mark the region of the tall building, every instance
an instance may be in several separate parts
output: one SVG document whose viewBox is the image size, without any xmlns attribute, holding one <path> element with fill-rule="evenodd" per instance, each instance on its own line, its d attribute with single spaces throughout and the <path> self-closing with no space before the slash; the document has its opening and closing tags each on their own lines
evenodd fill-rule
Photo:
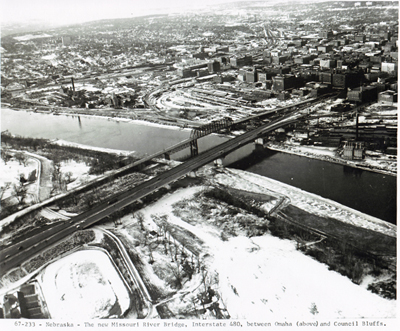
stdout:
<svg viewBox="0 0 400 331">
<path fill-rule="evenodd" d="M 248 70 L 246 73 L 246 80 L 248 83 L 252 83 L 257 82 L 257 74 L 256 70 Z"/>
<path fill-rule="evenodd" d="M 276 91 L 282 91 L 294 88 L 298 88 L 303 86 L 303 80 L 300 78 L 293 75 L 278 75 L 274 77 L 272 77 L 272 80 L 273 84 L 272 89 Z"/>
<path fill-rule="evenodd" d="M 234 57 L 230 58 L 230 62 L 232 67 L 236 67 L 236 68 L 249 65 L 252 65 L 253 60 L 251 55 L 244 55 L 246 56 L 238 57 Z"/>
<path fill-rule="evenodd" d="M 220 71 L 220 62 L 216 61 L 212 62 L 210 62 L 206 65 L 208 65 L 208 71 L 211 73 L 215 73 Z"/>
<path fill-rule="evenodd" d="M 329 39 L 333 37 L 333 33 L 332 30 L 323 30 L 325 31 L 320 31 L 319 33 L 319 37 L 325 39 Z"/>
</svg>

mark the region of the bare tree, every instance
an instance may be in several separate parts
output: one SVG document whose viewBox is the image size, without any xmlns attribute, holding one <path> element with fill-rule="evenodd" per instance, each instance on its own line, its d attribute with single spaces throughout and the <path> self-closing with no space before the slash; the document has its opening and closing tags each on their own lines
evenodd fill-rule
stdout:
<svg viewBox="0 0 400 331">
<path fill-rule="evenodd" d="M 23 185 L 21 183 L 18 185 L 14 184 L 13 186 L 15 193 L 16 198 L 18 199 L 19 205 L 21 205 L 23 204 L 27 194 L 27 187 Z"/>
<path fill-rule="evenodd" d="M 7 147 L 2 146 L 1 157 L 3 160 L 5 164 L 12 159 L 12 156 L 10 155 L 9 150 Z"/>
<path fill-rule="evenodd" d="M 19 166 L 20 165 L 24 164 L 22 165 L 26 166 L 26 156 L 21 152 L 17 152 L 19 153 L 15 153 L 14 158 L 19 162 Z"/>
<path fill-rule="evenodd" d="M 176 259 L 175 263 L 171 264 L 169 264 L 169 267 L 173 274 L 175 279 L 174 280 L 174 284 L 177 289 L 181 289 L 182 287 L 182 272 L 180 263 Z"/>
<path fill-rule="evenodd" d="M 138 212 L 134 215 L 135 217 L 138 221 L 140 228 L 143 231 L 145 231 L 144 222 L 144 216 L 142 212 Z"/>
</svg>

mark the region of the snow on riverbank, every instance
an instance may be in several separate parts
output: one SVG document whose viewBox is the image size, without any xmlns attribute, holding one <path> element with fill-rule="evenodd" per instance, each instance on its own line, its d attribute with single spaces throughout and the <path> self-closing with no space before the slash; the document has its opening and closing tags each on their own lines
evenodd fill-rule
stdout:
<svg viewBox="0 0 400 331">
<path fill-rule="evenodd" d="M 184 199 L 191 199 L 195 193 L 203 189 L 202 187 L 192 187 L 179 190 L 172 194 L 164 197 L 153 204 L 141 210 L 147 224 L 151 223 L 151 214 L 167 215 L 170 223 L 175 224 L 191 232 L 204 241 L 204 255 L 209 254 L 208 263 L 208 269 L 218 273 L 219 287 L 219 292 L 232 318 L 255 319 L 259 320 L 260 316 L 280 321 L 307 318 L 390 318 L 395 316 L 396 310 L 396 301 L 382 298 L 351 282 L 348 278 L 329 270 L 327 266 L 296 250 L 296 243 L 290 240 L 283 240 L 268 234 L 250 238 L 240 235 L 225 241 L 221 240 L 219 230 L 204 223 L 200 225 L 197 219 L 195 226 L 187 223 L 173 214 L 173 204 Z M 233 184 L 238 180 L 240 187 L 243 183 L 240 176 L 221 178 L 218 179 L 225 184 Z M 259 186 L 248 182 L 248 187 Z"/>
<path fill-rule="evenodd" d="M 71 142 L 65 140 L 59 139 L 52 141 L 52 143 L 62 146 L 67 146 L 74 147 L 82 149 L 91 150 L 108 153 L 113 154 L 123 155 L 126 156 L 135 153 L 135 152 L 123 150 L 114 149 L 98 147 Z"/>
<path fill-rule="evenodd" d="M 45 299 L 52 318 L 57 319 L 75 320 L 78 319 L 85 320 L 93 318 L 119 317 L 129 308 L 130 302 L 129 294 L 123 282 L 106 254 L 99 250 L 83 250 L 71 254 L 51 264 L 45 268 L 39 278 Z"/>
<path fill-rule="evenodd" d="M 291 204 L 311 213 L 321 216 L 330 217 L 346 223 L 380 232 L 395 237 L 397 236 L 397 226 L 340 204 L 336 202 L 308 192 L 266 177 L 244 171 L 233 169 L 227 169 L 213 178 L 217 182 L 235 188 L 257 193 L 263 193 L 270 194 L 270 190 L 286 196 L 290 199 Z"/>
<path fill-rule="evenodd" d="M 273 150 L 305 157 L 313 158 L 325 161 L 348 165 L 348 166 L 360 168 L 365 170 L 377 172 L 390 175 L 397 175 L 397 159 L 390 159 L 391 156 L 380 153 L 375 153 L 367 151 L 366 155 L 364 159 L 355 161 L 349 160 L 345 160 L 336 155 L 337 148 L 327 147 L 291 145 L 286 143 L 285 145 L 277 144 L 269 144 L 268 147 Z"/>
</svg>

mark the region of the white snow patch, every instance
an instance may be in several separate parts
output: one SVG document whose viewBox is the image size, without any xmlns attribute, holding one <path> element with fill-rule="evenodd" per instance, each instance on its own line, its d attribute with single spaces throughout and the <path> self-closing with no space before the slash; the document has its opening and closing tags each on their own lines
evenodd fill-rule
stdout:
<svg viewBox="0 0 400 331">
<path fill-rule="evenodd" d="M 131 151 L 113 149 L 98 147 L 71 142 L 60 139 L 51 142 L 62 146 L 68 146 L 85 149 L 92 150 L 109 153 L 121 155 L 128 155 L 134 153 Z"/>
<path fill-rule="evenodd" d="M 269 235 L 251 238 L 241 237 L 232 238 L 221 247 L 213 250 L 215 254 L 214 268 L 219 274 L 220 289 L 224 301 L 232 318 L 258 319 L 260 316 L 278 319 L 309 318 L 381 318 L 394 317 L 396 310 L 396 301 L 384 299 L 351 282 L 348 278 L 327 269 L 327 266 L 318 262 L 296 250 L 294 242 L 277 238 Z"/>
<path fill-rule="evenodd" d="M 36 35 L 28 34 L 23 36 L 13 37 L 13 38 L 19 41 L 27 41 L 29 40 L 42 38 L 53 37 L 50 35 L 46 34 Z"/>
<path fill-rule="evenodd" d="M 280 239 L 267 234 L 263 236 L 250 238 L 239 236 L 226 241 L 221 240 L 217 229 L 205 224 L 193 226 L 183 221 L 172 213 L 172 205 L 176 202 L 191 197 L 203 187 L 193 187 L 180 190 L 141 210 L 147 222 L 151 223 L 150 214 L 168 214 L 168 222 L 178 225 L 191 232 L 204 241 L 204 254 L 210 254 L 208 269 L 217 271 L 219 280 L 219 292 L 232 318 L 257 319 L 261 316 L 273 318 L 280 321 L 296 318 L 391 318 L 395 316 L 396 310 L 396 301 L 382 298 L 366 290 L 365 286 L 359 286 L 353 283 L 347 278 L 333 271 L 329 271 L 327 266 L 318 262 L 296 250 L 296 245 L 294 241 Z M 225 184 L 230 181 L 224 180 Z"/>
<path fill-rule="evenodd" d="M 83 250 L 71 254 L 51 264 L 44 269 L 42 276 L 39 278 L 43 292 L 51 317 L 55 319 L 77 320 L 75 319 L 85 320 L 95 318 L 104 318 L 114 314 L 115 306 L 119 304 L 122 314 L 129 308 L 130 302 L 129 294 L 124 284 L 107 255 L 103 252 L 99 250 Z"/>
<path fill-rule="evenodd" d="M 0 187 L 4 187 L 7 183 L 11 183 L 11 187 L 3 194 L 2 199 L 4 199 L 12 195 L 14 191 L 13 190 L 12 185 L 19 185 L 19 180 L 21 174 L 27 179 L 30 173 L 35 170 L 38 170 L 38 165 L 34 160 L 28 160 L 26 167 L 22 163 L 20 166 L 19 162 L 14 159 L 7 162 L 7 164 L 4 163 L 3 158 L 0 161 Z M 38 176 L 38 171 L 37 171 L 35 176 Z"/>
</svg>

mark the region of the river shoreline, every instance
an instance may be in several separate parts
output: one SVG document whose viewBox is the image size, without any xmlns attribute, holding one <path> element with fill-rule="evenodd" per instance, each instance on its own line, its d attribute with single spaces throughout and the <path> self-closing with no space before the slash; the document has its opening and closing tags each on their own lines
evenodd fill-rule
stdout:
<svg viewBox="0 0 400 331">
<path fill-rule="evenodd" d="M 96 118 L 105 120 L 110 121 L 119 122 L 130 123 L 155 127 L 180 131 L 184 130 L 187 131 L 191 131 L 191 129 L 183 126 L 178 123 L 162 123 L 163 121 L 157 118 L 153 122 L 145 119 L 136 119 L 131 117 L 115 116 L 106 116 L 102 114 L 90 114 L 80 113 L 78 109 L 71 109 L 70 112 L 64 110 L 57 109 L 45 111 L 46 110 L 40 110 L 21 108 L 15 107 L 7 103 L 1 103 L 1 109 L 7 109 L 15 111 L 22 111 L 29 112 L 38 113 L 56 116 L 82 117 L 85 118 Z M 115 111 L 119 111 L 114 109 L 99 109 L 99 111 Z"/>
<path fill-rule="evenodd" d="M 43 111 L 32 109 L 13 109 L 11 104 L 1 103 L 2 108 L 11 110 L 18 111 L 22 111 L 40 113 L 56 116 L 61 115 L 73 117 L 98 118 L 109 121 L 129 123 L 146 126 L 173 130 L 178 131 L 186 131 L 190 133 L 191 129 L 182 127 L 178 123 L 174 124 L 166 124 L 158 123 L 159 119 L 156 119 L 154 122 L 143 119 L 134 119 L 126 117 L 108 116 L 93 114 L 81 114 L 78 109 L 70 109 L 75 113 L 66 112 L 62 112 L 59 110 L 55 109 L 55 111 Z M 370 171 L 386 175 L 397 177 L 397 172 L 381 168 L 371 165 L 362 165 L 358 162 L 351 161 L 342 159 L 333 155 L 322 154 L 318 153 L 319 149 L 315 149 L 315 153 L 310 151 L 304 152 L 295 149 L 299 146 L 291 145 L 279 145 L 272 143 L 268 143 L 263 146 L 275 151 L 296 155 L 319 160 L 338 164 L 360 169 L 366 171 Z M 76 143 L 68 144 L 67 140 L 59 139 L 55 139 L 55 141 L 62 141 L 62 144 L 68 145 L 72 145 Z M 90 145 L 80 144 L 80 148 L 85 148 L 92 149 Z M 131 151 L 132 154 L 138 151 Z M 114 109 L 110 109 L 110 111 L 115 111 Z M 312 149 L 312 146 L 307 148 Z"/>
<path fill-rule="evenodd" d="M 304 153 L 304 152 L 297 151 L 293 150 L 296 146 L 280 146 L 273 144 L 268 144 L 264 146 L 264 147 L 274 151 L 286 153 L 296 155 L 301 157 L 305 157 L 318 160 L 337 164 L 351 167 L 366 171 L 369 171 L 385 175 L 389 175 L 397 178 L 397 173 L 388 170 L 371 167 L 363 166 L 360 165 L 355 162 L 350 161 L 332 157 L 332 156 L 317 154 L 313 154 L 309 152 Z"/>
</svg>

